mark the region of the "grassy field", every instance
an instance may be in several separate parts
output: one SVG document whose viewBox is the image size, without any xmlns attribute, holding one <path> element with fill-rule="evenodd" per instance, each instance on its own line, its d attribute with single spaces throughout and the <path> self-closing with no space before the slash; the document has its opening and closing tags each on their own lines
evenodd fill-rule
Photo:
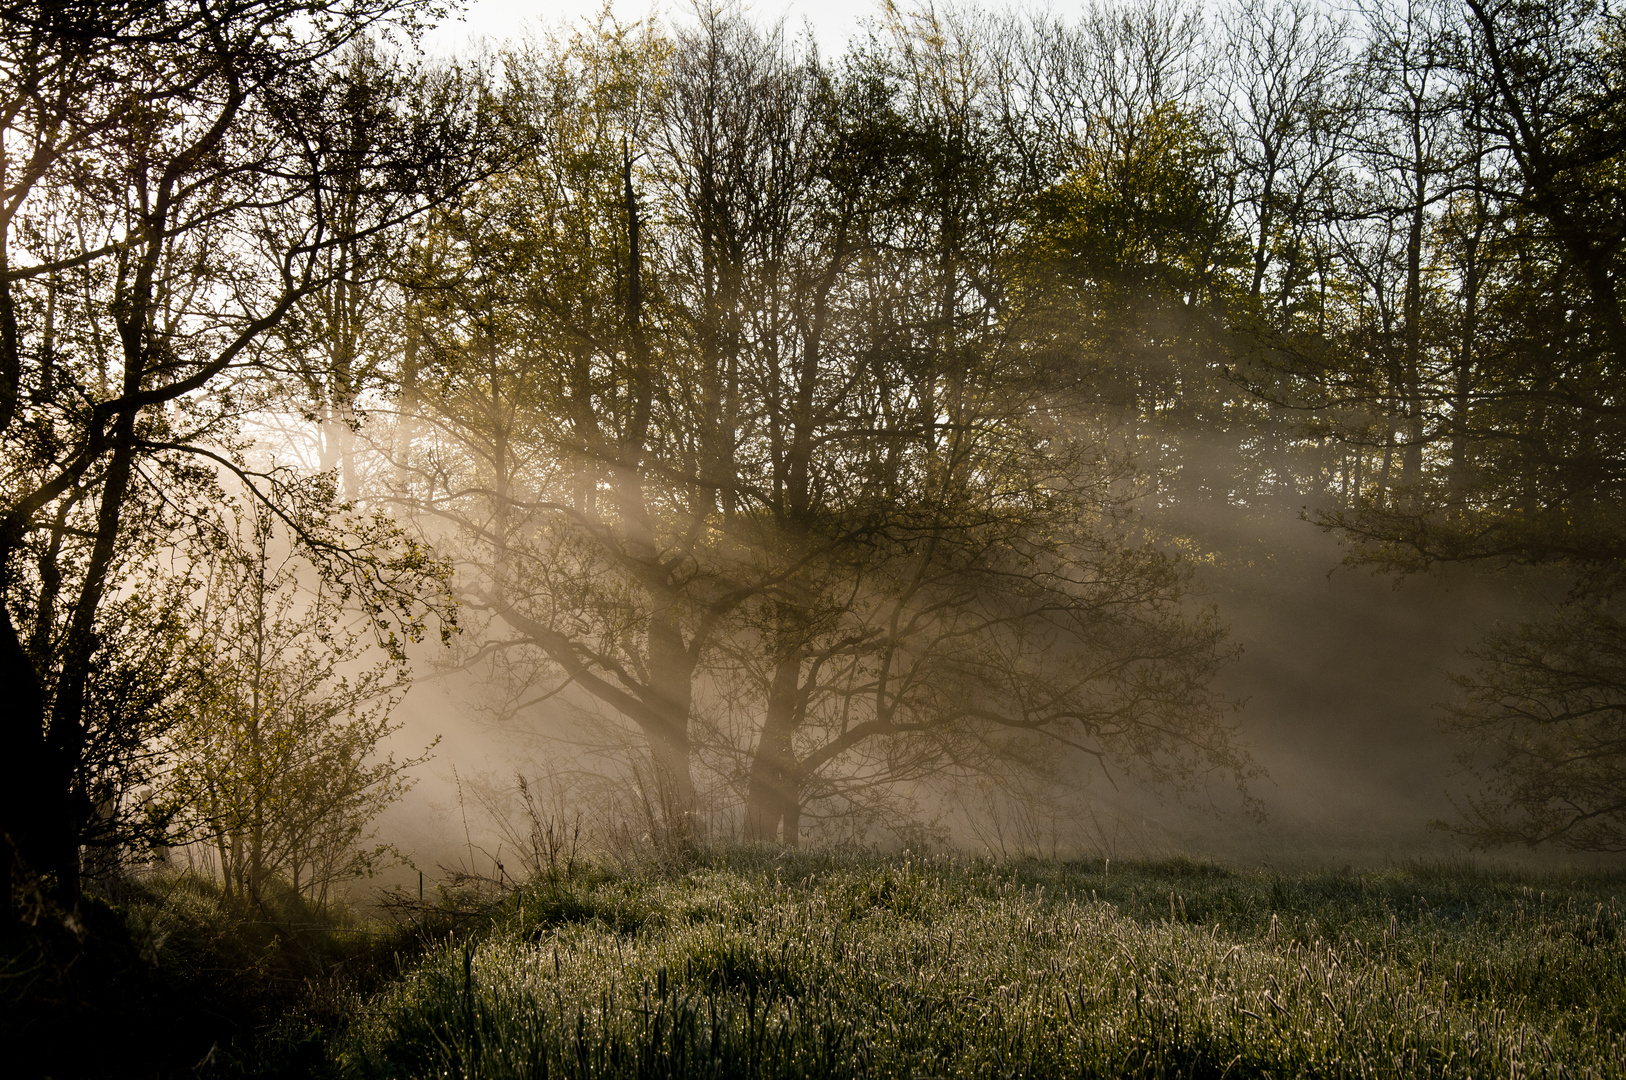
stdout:
<svg viewBox="0 0 1626 1080">
<path fill-rule="evenodd" d="M 424 953 L 383 989 L 355 1002 L 345 1031 L 328 1045 L 332 1068 L 351 1077 L 975 1077 L 1626 1076 L 1626 875 L 1518 875 L 1422 866 L 1365 873 L 1276 875 L 1178 861 L 1149 864 L 1017 862 L 738 850 L 701 857 L 681 873 L 590 870 L 571 879 L 534 882 L 501 898 L 478 926 L 432 931 Z"/>
</svg>

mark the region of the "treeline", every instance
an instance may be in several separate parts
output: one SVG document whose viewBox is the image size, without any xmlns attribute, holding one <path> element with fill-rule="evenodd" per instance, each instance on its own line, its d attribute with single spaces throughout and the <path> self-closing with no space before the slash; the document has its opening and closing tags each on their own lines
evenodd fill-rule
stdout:
<svg viewBox="0 0 1626 1080">
<path fill-rule="evenodd" d="M 1233 654 L 1217 614 L 1192 603 L 1191 520 L 1299 507 L 1352 539 L 1351 556 L 1410 572 L 1445 562 L 1559 565 L 1575 588 L 1550 618 L 1487 637 L 1448 723 L 1475 736 L 1487 785 L 1460 825 L 1472 840 L 1618 849 L 1626 836 L 1619 530 L 1623 68 L 1621 18 L 1598 4 L 1389 3 L 1349 16 L 1308 3 L 1248 1 L 1220 11 L 1146 0 L 1061 17 L 887 6 L 839 58 L 725 7 L 625 26 L 607 18 L 446 66 L 411 60 L 417 6 L 387 1 L 332 9 L 234 0 L 225 4 L 13 5 L 0 14 L 6 113 L 0 288 L 0 579 L 7 874 L 71 901 L 95 851 L 202 839 L 247 896 L 273 873 L 324 883 L 352 872 L 369 816 L 402 789 L 404 764 L 376 757 L 408 645 L 438 628 L 514 716 L 557 694 L 620 718 L 648 749 L 638 771 L 657 826 L 679 843 L 696 833 L 701 788 L 731 792 L 749 837 L 795 842 L 811 819 L 881 812 L 900 780 L 1107 770 L 1178 787 L 1255 774 L 1214 676 Z M 357 675 L 367 626 L 392 661 Z"/>
</svg>

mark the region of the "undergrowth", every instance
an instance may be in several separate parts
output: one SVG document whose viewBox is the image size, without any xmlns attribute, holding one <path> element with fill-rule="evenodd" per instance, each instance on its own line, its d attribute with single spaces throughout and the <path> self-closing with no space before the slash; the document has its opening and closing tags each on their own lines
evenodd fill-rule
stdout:
<svg viewBox="0 0 1626 1080">
<path fill-rule="evenodd" d="M 233 903 L 210 880 L 167 872 L 119 883 L 112 898 L 87 895 L 72 912 L 43 911 L 34 923 L 0 944 L 0 1034 L 5 1076 L 106 1077 L 312 1076 L 330 1072 L 329 1042 L 344 1030 L 357 1000 L 400 972 L 402 963 L 420 954 L 418 929 L 361 923 L 343 908 L 313 909 L 289 890 L 272 887 L 258 906 Z"/>
</svg>

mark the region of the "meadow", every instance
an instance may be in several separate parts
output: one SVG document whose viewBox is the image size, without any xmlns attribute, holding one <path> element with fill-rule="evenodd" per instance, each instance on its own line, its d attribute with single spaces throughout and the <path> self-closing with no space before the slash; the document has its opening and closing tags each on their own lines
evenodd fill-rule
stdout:
<svg viewBox="0 0 1626 1080">
<path fill-rule="evenodd" d="M 1626 1075 L 1626 872 L 1524 872 L 1416 862 L 1360 872 L 1280 872 L 1187 861 L 997 861 L 956 856 L 722 847 L 670 859 L 610 857 L 558 865 L 524 884 L 473 881 L 395 899 L 374 916 L 309 908 L 287 893 L 249 913 L 201 878 L 165 873 L 129 881 L 118 896 L 87 901 L 72 924 L 44 921 L 0 958 L 0 1039 L 13 1075 L 67 1077 L 617 1078 L 782 1077 L 1617 1077 Z"/>
<path fill-rule="evenodd" d="M 1367 872 L 1271 873 L 1180 860 L 1145 863 L 1016 861 L 741 849 L 710 854 L 668 871 L 595 868 L 533 881 L 495 900 L 478 925 L 440 926 L 425 912 L 424 952 L 379 990 L 355 1000 L 344 1030 L 328 1046 L 333 1071 L 350 1077 L 1028 1077 L 1073 1076 L 1196 1077 L 1626 1076 L 1626 874 L 1525 875 L 1459 866 L 1409 865 Z"/>
</svg>

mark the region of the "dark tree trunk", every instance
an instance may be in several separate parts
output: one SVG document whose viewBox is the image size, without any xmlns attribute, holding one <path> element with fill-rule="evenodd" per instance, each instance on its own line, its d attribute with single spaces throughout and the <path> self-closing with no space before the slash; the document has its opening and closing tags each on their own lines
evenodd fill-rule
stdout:
<svg viewBox="0 0 1626 1080">
<path fill-rule="evenodd" d="M 46 823 L 50 789 L 46 782 L 46 760 L 44 696 L 38 675 L 23 648 L 9 610 L 0 597 L 0 699 L 5 703 L 0 709 L 0 899 L 4 908 L 4 930 L 16 925 L 18 914 L 11 901 L 20 875 L 28 875 L 45 864 L 46 839 L 42 825 Z"/>
<path fill-rule="evenodd" d="M 670 828 L 692 833 L 696 830 L 696 802 L 690 762 L 689 722 L 692 706 L 693 659 L 683 642 L 681 630 L 669 617 L 658 615 L 651 622 L 649 642 L 650 687 L 654 699 L 652 703 L 659 718 L 657 723 L 644 725 L 654 761 L 658 794 Z"/>
<path fill-rule="evenodd" d="M 799 786 L 792 740 L 797 723 L 801 661 L 795 657 L 784 657 L 777 664 L 768 695 L 766 716 L 752 762 L 747 793 L 745 834 L 748 840 L 769 841 L 779 839 L 781 822 L 784 826 L 783 841 L 792 847 L 798 844 Z"/>
<path fill-rule="evenodd" d="M 134 414 L 124 414 L 117 419 L 113 440 L 115 447 L 104 482 L 97 523 L 97 532 L 67 636 L 46 741 L 46 773 L 54 805 L 43 869 L 53 875 L 56 897 L 65 907 L 78 901 L 80 889 L 80 838 L 95 809 L 84 777 L 87 691 L 96 644 L 96 619 L 115 557 L 125 499 L 129 489 L 133 466 Z"/>
<path fill-rule="evenodd" d="M 1426 179 L 1420 145 L 1415 158 L 1416 179 L 1408 233 L 1406 261 L 1406 282 L 1403 300 L 1404 318 L 1402 373 L 1406 424 L 1402 460 L 1400 486 L 1406 490 L 1408 506 L 1419 507 L 1421 497 L 1417 487 L 1421 480 L 1425 431 L 1422 398 L 1422 261 L 1426 204 Z M 1414 134 L 1414 146 L 1420 137 Z"/>
</svg>

